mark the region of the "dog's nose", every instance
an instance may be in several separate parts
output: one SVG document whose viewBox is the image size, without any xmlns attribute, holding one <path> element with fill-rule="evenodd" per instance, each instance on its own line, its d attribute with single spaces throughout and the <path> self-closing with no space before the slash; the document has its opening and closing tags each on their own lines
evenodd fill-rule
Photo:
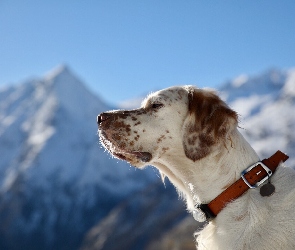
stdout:
<svg viewBox="0 0 295 250">
<path fill-rule="evenodd" d="M 107 120 L 110 116 L 106 113 L 102 113 L 98 115 L 97 118 L 97 124 L 100 125 L 103 121 Z"/>
</svg>

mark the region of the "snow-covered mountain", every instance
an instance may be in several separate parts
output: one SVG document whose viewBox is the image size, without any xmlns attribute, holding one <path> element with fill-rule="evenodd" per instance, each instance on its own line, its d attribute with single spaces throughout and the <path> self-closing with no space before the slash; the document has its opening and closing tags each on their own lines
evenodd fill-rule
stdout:
<svg viewBox="0 0 295 250">
<path fill-rule="evenodd" d="M 185 249 L 184 245 L 193 247 L 192 227 L 197 229 L 198 224 L 186 215 L 184 203 L 179 200 L 173 187 L 167 183 L 165 188 L 153 168 L 140 171 L 123 162 L 111 158 L 99 145 L 97 134 L 96 115 L 101 112 L 113 108 L 87 90 L 83 83 L 65 66 L 61 66 L 42 77 L 26 81 L 17 85 L 0 89 L 0 245 L 0 249 L 10 250 L 19 249 L 75 249 L 92 250 L 105 249 L 109 250 L 122 249 L 134 250 L 141 249 Z M 222 96 L 240 115 L 240 129 L 262 158 L 267 157 L 279 149 L 290 155 L 287 165 L 295 166 L 295 140 L 294 136 L 295 126 L 295 70 L 270 70 L 260 75 L 254 76 L 243 75 L 222 85 L 219 89 Z"/>
<path fill-rule="evenodd" d="M 111 108 L 87 90 L 82 82 L 65 66 L 61 66 L 39 79 L 33 79 L 14 86 L 10 86 L 0 90 L 0 214 L 1 221 L 0 228 L 0 249 L 74 249 L 78 247 L 84 232 L 105 216 L 112 207 L 127 196 L 144 188 L 146 184 L 156 179 L 155 175 L 148 172 L 137 171 L 123 162 L 118 162 L 110 157 L 99 144 L 97 134 L 96 115 Z"/>
<path fill-rule="evenodd" d="M 241 131 L 258 153 L 262 159 L 270 156 L 278 149 L 286 153 L 291 157 L 285 164 L 295 167 L 295 88 L 295 69 L 291 69 L 286 71 L 270 70 L 258 76 L 250 77 L 244 77 L 243 82 L 240 77 L 223 85 L 220 89 L 221 92 L 230 106 L 238 112 L 240 116 L 240 123 Z"/>
</svg>

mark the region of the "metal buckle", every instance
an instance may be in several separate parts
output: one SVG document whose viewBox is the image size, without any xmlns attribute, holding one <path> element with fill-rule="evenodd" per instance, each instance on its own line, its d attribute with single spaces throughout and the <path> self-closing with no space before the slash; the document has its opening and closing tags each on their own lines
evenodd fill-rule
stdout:
<svg viewBox="0 0 295 250">
<path fill-rule="evenodd" d="M 258 162 L 254 164 L 253 165 L 246 169 L 241 173 L 241 177 L 245 183 L 246 183 L 248 187 L 252 189 L 255 188 L 259 187 L 260 185 L 271 177 L 272 173 L 272 172 L 266 165 L 261 162 Z M 266 177 L 259 181 L 254 185 L 252 186 L 247 180 L 244 175 L 250 171 L 252 169 L 257 166 L 260 165 L 261 165 L 265 171 L 266 171 L 267 175 Z"/>
</svg>

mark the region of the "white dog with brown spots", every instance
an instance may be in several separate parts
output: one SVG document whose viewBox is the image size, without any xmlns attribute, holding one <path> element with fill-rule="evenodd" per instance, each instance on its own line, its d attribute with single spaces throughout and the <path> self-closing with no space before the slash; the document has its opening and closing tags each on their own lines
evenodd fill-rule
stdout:
<svg viewBox="0 0 295 250">
<path fill-rule="evenodd" d="M 281 249 L 288 250 L 295 249 L 295 170 L 286 167 L 282 164 L 288 157 L 280 152 L 261 162 L 253 149 L 247 142 L 237 129 L 238 123 L 238 114 L 231 109 L 212 90 L 198 89 L 188 85 L 183 87 L 173 87 L 156 92 L 148 96 L 139 109 L 131 110 L 116 110 L 103 113 L 98 116 L 99 131 L 100 139 L 105 148 L 115 157 L 127 161 L 135 167 L 142 168 L 147 165 L 153 165 L 158 169 L 163 177 L 167 176 L 186 200 L 187 208 L 198 221 L 209 221 L 197 237 L 197 248 L 210 250 L 221 249 L 227 250 L 252 249 L 276 250 Z"/>
</svg>

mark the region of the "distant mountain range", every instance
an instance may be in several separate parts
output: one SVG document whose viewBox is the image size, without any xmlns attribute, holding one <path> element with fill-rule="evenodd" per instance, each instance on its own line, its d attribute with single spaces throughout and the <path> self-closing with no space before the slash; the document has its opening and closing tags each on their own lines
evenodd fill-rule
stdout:
<svg viewBox="0 0 295 250">
<path fill-rule="evenodd" d="M 136 170 L 123 162 L 118 162 L 110 157 L 99 144 L 96 121 L 97 114 L 110 108 L 87 90 L 82 82 L 65 66 L 61 66 L 41 78 L 24 82 L 14 86 L 10 86 L 0 91 L 0 214 L 0 249 L 77 249 L 87 231 L 108 214 L 113 207 L 132 194 L 141 190 L 149 184 L 158 180 L 151 171 L 144 172 Z"/>
<path fill-rule="evenodd" d="M 290 157 L 286 164 L 295 167 L 295 90 L 295 68 L 287 71 L 270 70 L 260 75 L 252 77 L 247 77 L 237 85 L 237 79 L 223 85 L 220 90 L 223 95 L 232 108 L 238 111 L 240 115 L 240 123 L 241 131 L 251 144 L 253 148 L 257 151 L 262 159 L 271 155 L 278 149 L 287 153 Z"/>
<path fill-rule="evenodd" d="M 186 213 L 184 203 L 178 199 L 175 189 L 168 183 L 164 186 L 152 167 L 143 171 L 137 170 L 126 163 L 114 159 L 99 145 L 95 120 L 98 113 L 112 108 L 90 92 L 74 73 L 66 66 L 60 66 L 43 77 L 0 89 L 0 245 L 0 249 L 39 249 L 106 249 L 110 250 L 121 249 L 172 249 L 174 243 L 179 245 L 177 249 L 188 249 L 184 245 L 191 247 L 193 230 L 199 226 Z M 288 153 L 291 159 L 286 163 L 295 166 L 295 115 L 295 70 L 271 70 L 257 76 L 248 76 L 244 75 L 222 85 L 219 90 L 222 96 L 240 115 L 241 132 L 245 135 L 262 158 L 269 156 L 278 149 Z M 185 230 L 189 224 L 189 231 Z"/>
</svg>

